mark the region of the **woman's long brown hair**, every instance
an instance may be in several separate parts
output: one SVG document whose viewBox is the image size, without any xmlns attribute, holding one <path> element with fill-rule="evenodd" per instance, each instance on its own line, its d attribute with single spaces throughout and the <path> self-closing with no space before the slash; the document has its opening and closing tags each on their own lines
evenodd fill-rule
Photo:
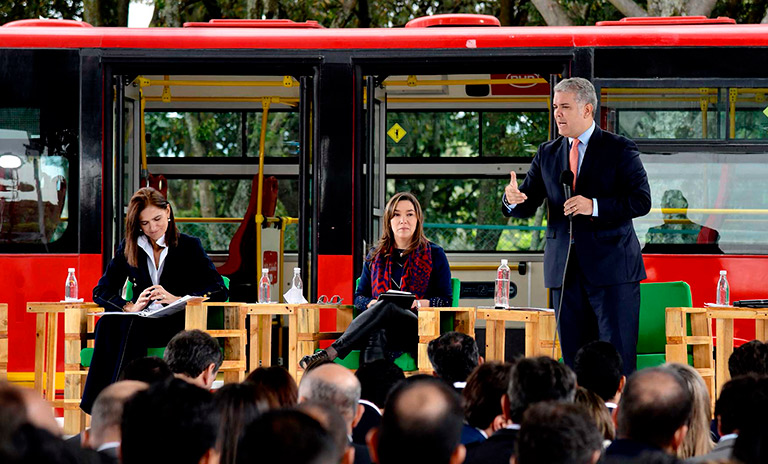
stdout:
<svg viewBox="0 0 768 464">
<path fill-rule="evenodd" d="M 134 267 L 138 267 L 139 257 L 139 247 L 137 241 L 139 236 L 143 234 L 140 225 L 140 214 L 147 206 L 154 206 L 161 209 L 169 208 L 170 211 L 168 228 L 165 234 L 166 247 L 175 247 L 177 243 L 179 233 L 175 221 L 172 208 L 169 203 L 162 194 L 153 188 L 149 187 L 145 187 L 139 189 L 131 198 L 129 202 L 125 223 L 126 228 L 125 233 L 125 246 L 124 253 L 129 265 Z"/>
<path fill-rule="evenodd" d="M 411 239 L 411 242 L 403 252 L 405 256 L 421 246 L 428 246 L 428 240 L 425 235 L 423 229 L 423 212 L 419 202 L 413 194 L 409 192 L 399 192 L 389 199 L 385 209 L 382 234 L 378 242 L 370 254 L 370 259 L 373 260 L 381 254 L 385 256 L 389 256 L 395 247 L 395 241 L 391 225 L 391 221 L 394 216 L 395 209 L 398 203 L 402 201 L 409 201 L 414 205 L 417 221 L 416 229 Z"/>
</svg>

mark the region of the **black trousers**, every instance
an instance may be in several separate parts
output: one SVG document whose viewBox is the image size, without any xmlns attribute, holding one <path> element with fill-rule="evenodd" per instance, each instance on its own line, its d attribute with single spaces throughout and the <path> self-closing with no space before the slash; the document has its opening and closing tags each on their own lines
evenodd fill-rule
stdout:
<svg viewBox="0 0 768 464">
<path fill-rule="evenodd" d="M 559 298 L 563 298 L 559 324 L 559 330 L 563 359 L 566 365 L 573 368 L 576 353 L 583 346 L 591 341 L 600 340 L 610 342 L 617 350 L 622 358 L 624 375 L 628 376 L 636 370 L 636 359 L 639 323 L 640 290 L 639 281 L 609 286 L 598 286 L 590 285 L 581 272 L 575 254 L 571 253 L 564 288 L 555 288 L 551 290 L 553 304 L 557 310 Z"/>
<path fill-rule="evenodd" d="M 99 393 L 105 388 L 116 381 L 125 366 L 135 359 L 146 357 L 148 348 L 165 347 L 172 337 L 184 328 L 184 311 L 169 316 L 160 318 L 148 318 L 137 316 L 111 315 L 102 316 L 97 323 L 95 329 L 95 339 L 93 356 L 84 388 L 83 396 L 80 407 L 83 411 L 90 414 L 94 402 Z"/>
<path fill-rule="evenodd" d="M 337 352 L 339 357 L 344 358 L 354 349 L 363 350 L 363 363 L 385 358 L 388 352 L 406 352 L 415 353 L 418 343 L 418 317 L 416 313 L 408 309 L 402 308 L 393 303 L 380 301 L 375 304 L 357 316 L 352 322 L 342 336 L 331 345 Z"/>
</svg>

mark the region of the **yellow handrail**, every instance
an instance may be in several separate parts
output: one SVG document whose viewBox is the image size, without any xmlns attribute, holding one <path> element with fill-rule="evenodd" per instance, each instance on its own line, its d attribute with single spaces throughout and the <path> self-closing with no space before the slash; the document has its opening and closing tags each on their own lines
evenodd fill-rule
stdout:
<svg viewBox="0 0 768 464">
<path fill-rule="evenodd" d="M 541 83 L 546 84 L 547 80 L 540 78 L 510 79 L 511 78 L 495 79 L 448 79 L 444 80 L 438 79 L 419 79 L 415 76 L 411 75 L 405 80 L 386 80 L 381 84 L 386 87 L 399 86 L 415 87 L 420 86 L 461 85 L 482 85 L 505 84 L 537 84 Z"/>
<path fill-rule="evenodd" d="M 232 87 L 298 87 L 299 83 L 290 76 L 284 76 L 281 81 L 219 81 L 197 80 L 154 80 L 141 77 L 138 82 L 140 87 L 157 86 L 202 86 L 221 87 L 225 86 Z"/>
</svg>

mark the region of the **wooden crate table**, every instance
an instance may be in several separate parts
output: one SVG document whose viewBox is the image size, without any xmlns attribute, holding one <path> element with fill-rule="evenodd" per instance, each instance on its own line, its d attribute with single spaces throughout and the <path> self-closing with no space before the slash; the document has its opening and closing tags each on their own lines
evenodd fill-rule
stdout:
<svg viewBox="0 0 768 464">
<path fill-rule="evenodd" d="M 429 360 L 427 351 L 429 342 L 437 338 L 441 335 L 440 331 L 441 327 L 441 316 L 444 314 L 452 314 L 454 317 L 454 331 L 464 333 L 474 338 L 475 336 L 475 330 L 476 308 L 472 307 L 421 307 L 418 312 L 418 333 L 419 337 L 417 367 L 418 365 L 418 373 L 431 375 L 433 372 L 432 366 Z"/>
<path fill-rule="evenodd" d="M 505 325 L 506 321 L 521 322 L 525 324 L 525 357 L 542 356 L 553 356 L 553 346 L 555 347 L 554 358 L 558 360 L 561 356 L 559 342 L 555 345 L 555 318 L 553 312 L 534 310 L 511 309 L 510 310 L 485 308 L 477 308 L 477 318 L 486 320 L 486 360 L 504 361 L 505 345 Z"/>
<path fill-rule="evenodd" d="M 281 304 L 275 303 L 266 304 L 247 304 L 247 315 L 250 321 L 250 327 L 248 336 L 249 342 L 249 372 L 259 367 L 267 367 L 271 365 L 272 343 L 272 316 L 283 316 L 287 319 L 288 327 L 288 337 L 287 370 L 296 379 L 298 366 L 297 349 L 297 305 Z"/>
<path fill-rule="evenodd" d="M 298 367 L 298 360 L 304 356 L 314 353 L 320 346 L 319 341 L 324 340 L 336 340 L 342 335 L 353 319 L 354 305 L 347 305 L 304 304 L 296 305 L 297 331 L 296 355 L 293 362 L 289 361 L 290 368 L 294 369 L 298 383 L 304 370 Z M 320 311 L 332 310 L 336 312 L 336 330 L 329 332 L 320 332 Z M 289 340 L 289 349 L 293 350 Z"/>
</svg>

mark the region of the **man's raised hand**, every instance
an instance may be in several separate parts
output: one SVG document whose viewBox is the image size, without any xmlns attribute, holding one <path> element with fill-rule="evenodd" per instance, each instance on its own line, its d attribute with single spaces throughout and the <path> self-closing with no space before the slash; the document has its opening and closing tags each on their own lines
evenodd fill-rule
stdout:
<svg viewBox="0 0 768 464">
<path fill-rule="evenodd" d="M 519 190 L 518 186 L 515 172 L 511 170 L 510 175 L 511 179 L 509 184 L 505 188 L 505 194 L 506 200 L 509 205 L 514 205 L 522 203 L 528 198 L 524 193 Z"/>
</svg>

